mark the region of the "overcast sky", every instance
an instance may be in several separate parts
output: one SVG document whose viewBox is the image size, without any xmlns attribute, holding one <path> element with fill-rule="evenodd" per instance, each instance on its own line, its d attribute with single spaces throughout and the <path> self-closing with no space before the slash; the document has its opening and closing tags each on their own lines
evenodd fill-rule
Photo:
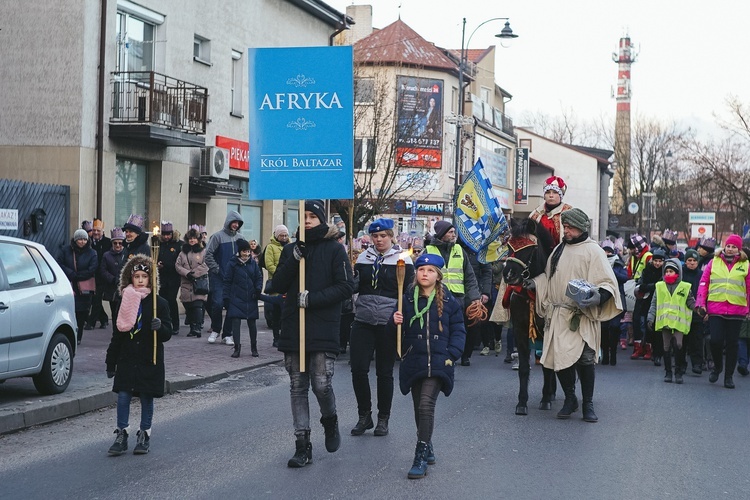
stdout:
<svg viewBox="0 0 750 500">
<path fill-rule="evenodd" d="M 501 48 L 496 35 L 503 26 L 503 21 L 490 22 L 478 29 L 472 37 L 468 48 L 479 49 L 497 44 L 496 82 L 514 96 L 506 108 L 516 125 L 523 125 L 521 117 L 528 111 L 556 115 L 572 109 L 581 121 L 604 116 L 614 120 L 615 104 L 612 94 L 617 82 L 617 64 L 612 61 L 612 53 L 617 51 L 620 37 L 628 33 L 639 54 L 632 68 L 632 109 L 635 114 L 668 122 L 674 120 L 697 129 L 703 137 L 717 134 L 713 113 L 726 114 L 725 98 L 731 93 L 750 103 L 750 38 L 748 26 L 750 18 L 750 1 L 744 0 L 630 0 L 617 2 L 609 0 L 524 0 L 508 1 L 486 0 L 376 0 L 361 2 L 346 0 L 323 0 L 343 13 L 349 4 L 368 4 L 373 6 L 373 26 L 383 28 L 399 17 L 425 39 L 443 47 L 459 49 L 461 44 L 461 19 L 466 16 L 466 38 L 485 20 L 495 17 L 509 17 L 513 31 L 519 36 L 508 49 Z"/>
</svg>

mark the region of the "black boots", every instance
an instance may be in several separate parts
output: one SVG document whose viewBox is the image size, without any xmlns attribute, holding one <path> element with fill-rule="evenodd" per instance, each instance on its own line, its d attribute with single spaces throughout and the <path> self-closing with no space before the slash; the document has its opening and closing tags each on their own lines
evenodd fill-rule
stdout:
<svg viewBox="0 0 750 500">
<path fill-rule="evenodd" d="M 339 449 L 341 442 L 341 438 L 338 425 L 337 415 L 335 414 L 329 417 L 322 417 L 320 421 L 324 428 L 326 450 L 331 453 L 335 452 Z"/>
<path fill-rule="evenodd" d="M 312 446 L 310 442 L 310 433 L 306 432 L 303 436 L 298 436 L 295 443 L 296 447 L 296 451 L 293 457 L 288 462 L 288 467 L 295 468 L 300 468 L 313 462 L 312 453 Z"/>
<path fill-rule="evenodd" d="M 201 329 L 200 324 L 194 323 L 190 323 L 190 330 L 188 334 L 187 333 L 187 337 L 193 337 L 200 338 L 201 336 Z"/>
<path fill-rule="evenodd" d="M 114 432 L 116 434 L 116 438 L 114 442 L 108 451 L 108 455 L 117 456 L 122 455 L 128 448 L 128 433 L 126 429 L 121 429 L 117 428 Z"/>
<path fill-rule="evenodd" d="M 139 430 L 137 433 L 137 443 L 133 451 L 134 454 L 146 454 L 149 452 L 150 442 L 150 430 Z"/>
<path fill-rule="evenodd" d="M 359 419 L 356 425 L 351 430 L 351 434 L 357 436 L 364 434 L 365 431 L 374 427 L 374 424 L 371 416 L 371 412 L 359 416 Z"/>
<path fill-rule="evenodd" d="M 384 436 L 388 435 L 389 429 L 388 431 L 389 416 L 383 416 L 385 417 L 378 416 L 378 421 L 374 431 L 374 436 Z"/>
<path fill-rule="evenodd" d="M 733 381 L 733 376 L 731 375 L 725 375 L 724 383 L 724 387 L 730 389 L 734 389 L 735 385 Z"/>
<path fill-rule="evenodd" d="M 584 421 L 593 423 L 598 421 L 598 418 L 594 412 L 593 403 L 593 397 L 595 378 L 595 367 L 592 363 L 591 365 L 578 365 L 577 367 L 580 378 L 583 401 L 582 408 Z"/>
<path fill-rule="evenodd" d="M 420 479 L 426 476 L 428 465 L 425 457 L 428 449 L 428 443 L 419 440 L 416 446 L 413 464 L 407 475 L 408 479 Z"/>
<path fill-rule="evenodd" d="M 557 372 L 558 379 L 565 395 L 563 406 L 557 414 L 557 418 L 566 419 L 570 417 L 573 412 L 577 411 L 579 406 L 577 398 L 575 394 L 575 365 Z"/>
<path fill-rule="evenodd" d="M 232 358 L 238 358 L 240 357 L 241 349 L 241 345 L 237 343 L 235 343 L 233 352 L 231 355 Z"/>
<path fill-rule="evenodd" d="M 672 363 L 671 352 L 667 351 L 664 357 L 665 374 L 664 381 L 666 383 L 673 383 Z"/>
</svg>

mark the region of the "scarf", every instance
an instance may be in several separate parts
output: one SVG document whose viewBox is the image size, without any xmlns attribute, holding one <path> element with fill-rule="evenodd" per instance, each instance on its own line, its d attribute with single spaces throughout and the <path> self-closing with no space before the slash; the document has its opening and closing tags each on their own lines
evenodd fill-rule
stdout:
<svg viewBox="0 0 750 500">
<path fill-rule="evenodd" d="M 139 320 L 141 301 L 147 297 L 151 293 L 151 289 L 147 287 L 138 289 L 134 288 L 132 283 L 122 290 L 122 300 L 117 320 L 117 329 L 121 332 L 130 332 Z"/>
<path fill-rule="evenodd" d="M 553 277 L 555 273 L 560 259 L 563 251 L 566 244 L 574 244 L 579 243 L 585 241 L 588 237 L 588 232 L 583 232 L 579 237 L 575 238 L 568 242 L 563 238 L 562 242 L 557 246 L 551 258 L 551 267 L 549 279 Z"/>
<path fill-rule="evenodd" d="M 418 305 L 419 293 L 420 289 L 419 286 L 414 286 L 414 299 L 415 315 L 411 319 L 409 325 L 410 327 L 417 318 L 420 322 L 420 328 L 424 328 L 424 315 L 430 308 L 436 293 L 434 289 L 432 291 L 427 300 L 426 306 L 420 310 Z"/>
<path fill-rule="evenodd" d="M 379 272 L 384 261 L 385 256 L 382 254 L 378 254 L 373 264 L 372 275 L 372 288 L 377 289 L 378 282 L 379 276 Z"/>
</svg>

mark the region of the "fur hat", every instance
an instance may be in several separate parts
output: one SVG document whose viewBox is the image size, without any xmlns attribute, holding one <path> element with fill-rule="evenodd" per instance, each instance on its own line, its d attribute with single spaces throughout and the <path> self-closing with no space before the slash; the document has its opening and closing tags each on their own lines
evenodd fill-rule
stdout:
<svg viewBox="0 0 750 500">
<path fill-rule="evenodd" d="M 246 250 L 251 250 L 251 248 L 249 242 L 243 239 L 238 239 L 236 243 L 237 249 L 237 251 L 238 255 L 241 251 Z"/>
<path fill-rule="evenodd" d="M 173 225 L 171 221 L 161 221 L 161 226 L 160 230 L 162 234 L 167 233 L 172 233 L 173 231 Z"/>
<path fill-rule="evenodd" d="M 123 241 L 125 238 L 124 233 L 121 228 L 117 227 L 116 227 L 111 230 L 110 235 L 110 239 L 113 240 L 118 240 Z"/>
<path fill-rule="evenodd" d="M 317 199 L 311 200 L 305 200 L 305 211 L 309 211 L 317 216 L 321 223 L 326 224 L 325 206 L 323 200 Z"/>
<path fill-rule="evenodd" d="M 697 251 L 696 250 L 691 248 L 692 249 L 687 249 L 685 252 L 685 259 L 686 261 L 691 258 L 699 262 L 700 258 L 700 257 Z"/>
<path fill-rule="evenodd" d="M 445 262 L 442 256 L 434 254 L 421 254 L 414 263 L 415 270 L 424 265 L 431 265 L 441 269 L 445 266 Z"/>
<path fill-rule="evenodd" d="M 562 199 L 567 189 L 567 185 L 561 177 L 556 176 L 552 176 L 545 179 L 545 184 L 543 190 L 543 194 L 550 190 L 557 192 Z"/>
<path fill-rule="evenodd" d="M 735 246 L 739 249 L 742 249 L 742 239 L 739 235 L 735 234 L 732 234 L 726 238 L 724 242 L 724 246 L 731 244 Z"/>
<path fill-rule="evenodd" d="M 153 277 L 152 270 L 153 272 L 154 266 L 153 259 L 147 255 L 141 254 L 136 254 L 127 261 L 123 267 L 120 274 L 120 282 L 119 289 L 121 296 L 123 290 L 132 283 L 132 277 L 135 271 L 140 270 L 146 271 L 150 277 Z M 157 293 L 159 288 L 159 272 L 155 273 L 157 282 Z"/>
<path fill-rule="evenodd" d="M 143 231 L 144 218 L 142 216 L 135 214 L 131 214 L 128 218 L 126 222 L 123 226 L 123 230 L 126 231 L 128 230 L 136 233 L 137 234 L 141 234 Z"/>
<path fill-rule="evenodd" d="M 378 218 L 373 221 L 369 226 L 368 231 L 371 234 L 387 230 L 392 230 L 394 226 L 394 222 L 392 219 L 382 218 Z"/>
<path fill-rule="evenodd" d="M 584 232 L 589 230 L 590 224 L 590 220 L 587 214 L 580 209 L 574 208 L 561 213 L 561 220 L 562 224 L 577 228 Z"/>
<path fill-rule="evenodd" d="M 713 238 L 703 238 L 698 244 L 699 247 L 701 247 L 710 252 L 714 252 L 716 245 L 716 240 Z"/>
<path fill-rule="evenodd" d="M 279 236 L 280 235 L 286 233 L 288 237 L 289 233 L 288 227 L 283 224 L 278 224 L 274 229 L 273 234 L 274 238 L 278 238 Z"/>
<path fill-rule="evenodd" d="M 75 241 L 80 240 L 88 240 L 89 238 L 87 231 L 84 229 L 78 229 L 74 232 L 73 237 L 74 242 Z"/>
<path fill-rule="evenodd" d="M 635 249 L 637 254 L 639 254 L 646 248 L 647 244 L 646 239 L 642 235 L 638 234 L 633 234 L 630 238 L 627 245 L 629 249 L 631 248 Z"/>
<path fill-rule="evenodd" d="M 668 230 L 670 229 L 665 229 L 662 234 L 662 239 L 666 245 L 675 245 L 677 240 L 678 234 L 676 231 Z"/>
<path fill-rule="evenodd" d="M 452 223 L 446 220 L 442 220 L 435 222 L 434 226 L 435 236 L 437 239 L 441 239 L 450 229 L 454 227 Z"/>
<path fill-rule="evenodd" d="M 89 232 L 87 231 L 92 231 L 93 227 L 92 222 L 87 220 L 84 220 L 81 225 L 81 227 L 84 231 Z"/>
</svg>

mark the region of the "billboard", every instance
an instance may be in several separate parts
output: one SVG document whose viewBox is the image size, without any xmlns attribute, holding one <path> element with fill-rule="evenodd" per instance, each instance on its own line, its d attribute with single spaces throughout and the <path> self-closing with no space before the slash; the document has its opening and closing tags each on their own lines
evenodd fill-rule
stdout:
<svg viewBox="0 0 750 500">
<path fill-rule="evenodd" d="M 443 80 L 397 76 L 397 128 L 396 135 L 397 157 L 396 161 L 399 166 L 409 167 L 434 168 L 438 169 L 442 167 L 443 121 Z"/>
<path fill-rule="evenodd" d="M 520 205 L 528 204 L 529 162 L 529 148 L 516 148 L 515 175 L 515 204 Z"/>
</svg>

